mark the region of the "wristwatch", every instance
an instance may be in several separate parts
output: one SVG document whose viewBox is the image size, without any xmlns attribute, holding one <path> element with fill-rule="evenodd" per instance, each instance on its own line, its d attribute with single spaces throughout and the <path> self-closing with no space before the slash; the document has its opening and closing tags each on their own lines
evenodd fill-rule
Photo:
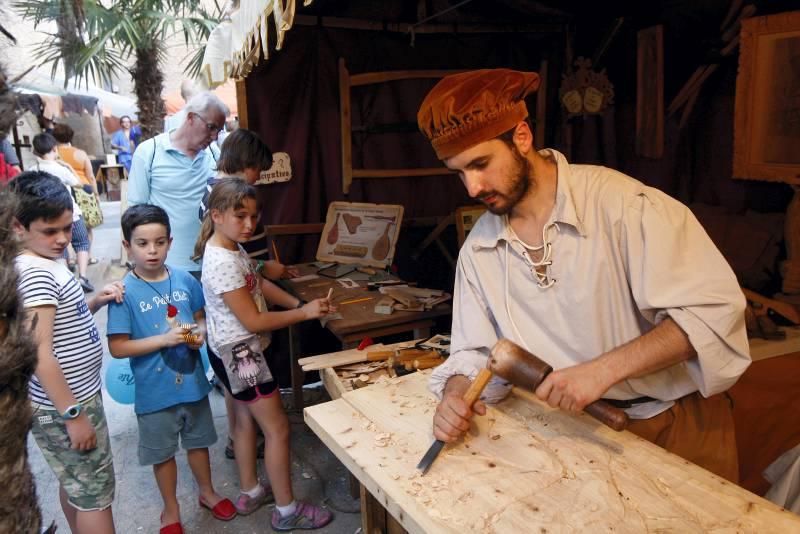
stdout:
<svg viewBox="0 0 800 534">
<path fill-rule="evenodd" d="M 59 416 L 65 420 L 72 420 L 77 418 L 81 414 L 82 410 L 82 404 L 75 404 L 66 408 L 66 410 Z"/>
<path fill-rule="evenodd" d="M 308 303 L 305 300 L 298 298 L 298 303 L 295 308 L 295 309 L 299 309 L 303 307 L 303 306 Z"/>
</svg>

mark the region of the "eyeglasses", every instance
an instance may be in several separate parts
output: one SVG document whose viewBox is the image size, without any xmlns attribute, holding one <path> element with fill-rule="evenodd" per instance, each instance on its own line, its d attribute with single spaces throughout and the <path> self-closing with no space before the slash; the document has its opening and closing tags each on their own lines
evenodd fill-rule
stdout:
<svg viewBox="0 0 800 534">
<path fill-rule="evenodd" d="M 208 121 L 198 114 L 194 115 L 203 122 L 206 128 L 210 134 L 219 134 L 223 128 L 212 123 Z"/>
</svg>

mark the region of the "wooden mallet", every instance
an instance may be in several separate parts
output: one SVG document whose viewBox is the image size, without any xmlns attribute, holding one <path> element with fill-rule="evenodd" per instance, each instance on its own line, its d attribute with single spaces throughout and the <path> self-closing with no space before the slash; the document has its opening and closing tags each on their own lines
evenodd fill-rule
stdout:
<svg viewBox="0 0 800 534">
<path fill-rule="evenodd" d="M 533 392 L 553 370 L 551 366 L 526 350 L 507 339 L 501 339 L 494 346 L 489 357 L 488 366 L 492 373 L 508 381 L 516 387 Z M 628 415 L 621 409 L 617 408 L 602 400 L 598 400 L 584 407 L 585 412 L 604 424 L 617 431 L 621 431 L 625 429 L 628 423 Z"/>
</svg>

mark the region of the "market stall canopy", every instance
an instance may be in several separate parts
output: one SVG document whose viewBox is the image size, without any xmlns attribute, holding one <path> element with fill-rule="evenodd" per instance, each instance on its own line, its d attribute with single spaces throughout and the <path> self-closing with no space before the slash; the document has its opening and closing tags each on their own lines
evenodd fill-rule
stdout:
<svg viewBox="0 0 800 534">
<path fill-rule="evenodd" d="M 230 117 L 238 116 L 238 110 L 235 83 L 233 80 L 229 79 L 221 85 L 217 86 L 211 91 L 217 96 L 227 105 L 230 111 Z M 167 115 L 172 115 L 178 112 L 184 107 L 186 103 L 178 90 L 165 94 L 164 99 Z"/>
<path fill-rule="evenodd" d="M 253 0 L 240 3 L 240 8 L 230 13 L 230 17 L 218 25 L 211 33 L 208 40 L 204 57 L 201 77 L 209 88 L 215 88 L 224 83 L 229 78 L 244 78 L 260 60 L 269 56 L 268 41 L 269 28 L 268 17 L 273 16 L 276 35 L 275 50 L 281 49 L 285 32 L 292 28 L 294 17 L 296 0 Z M 303 0 L 304 7 L 310 5 L 314 0 Z"/>
<path fill-rule="evenodd" d="M 68 83 L 66 90 L 63 84 L 53 81 L 49 75 L 37 71 L 33 71 L 24 76 L 22 80 L 13 84 L 15 90 L 22 93 L 32 93 L 43 95 L 63 96 L 68 94 L 88 96 L 97 98 L 99 107 L 106 118 L 112 116 L 119 117 L 125 115 L 135 117 L 138 112 L 138 107 L 133 99 L 104 90 L 92 84 L 86 85 L 77 85 L 73 82 Z"/>
</svg>

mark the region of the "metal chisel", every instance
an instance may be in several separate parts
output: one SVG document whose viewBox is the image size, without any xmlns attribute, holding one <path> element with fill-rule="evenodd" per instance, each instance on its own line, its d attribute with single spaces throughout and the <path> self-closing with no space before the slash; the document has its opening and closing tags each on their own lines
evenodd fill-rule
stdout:
<svg viewBox="0 0 800 534">
<path fill-rule="evenodd" d="M 486 385 L 491 378 L 492 374 L 489 370 L 484 368 L 478 374 L 462 398 L 467 404 L 471 408 L 480 395 Z M 446 443 L 437 439 L 430 447 L 417 466 L 422 475 L 426 473 Z"/>
</svg>

